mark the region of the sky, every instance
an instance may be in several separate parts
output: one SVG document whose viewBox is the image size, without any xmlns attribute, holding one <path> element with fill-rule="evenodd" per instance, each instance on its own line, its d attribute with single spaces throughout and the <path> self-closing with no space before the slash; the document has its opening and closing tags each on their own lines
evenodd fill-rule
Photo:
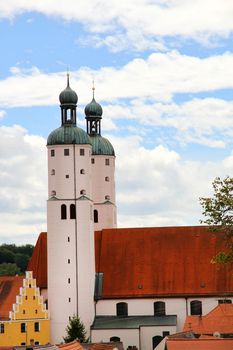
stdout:
<svg viewBox="0 0 233 350">
<path fill-rule="evenodd" d="M 70 85 L 78 93 L 78 126 L 85 129 L 84 107 L 92 99 L 92 81 L 95 81 L 95 98 L 103 106 L 102 135 L 108 138 L 114 146 L 116 155 L 116 189 L 119 227 L 199 225 L 202 214 L 199 198 L 211 195 L 212 181 L 217 177 L 233 176 L 233 101 L 233 2 L 227 0 L 38 0 L 0 0 L 0 166 L 0 243 L 34 244 L 40 232 L 46 230 L 47 168 L 46 140 L 49 133 L 60 125 L 59 93 L 65 88 L 67 69 L 70 74 Z"/>
</svg>

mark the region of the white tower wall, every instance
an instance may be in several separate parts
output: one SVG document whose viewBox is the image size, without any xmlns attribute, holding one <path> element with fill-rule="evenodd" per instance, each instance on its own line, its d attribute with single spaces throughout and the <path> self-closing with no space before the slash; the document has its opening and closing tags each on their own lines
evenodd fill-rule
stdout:
<svg viewBox="0 0 233 350">
<path fill-rule="evenodd" d="M 115 183 L 115 157 L 107 155 L 93 155 L 92 158 L 92 167 L 93 189 L 93 194 L 92 198 L 94 203 L 94 209 L 98 211 L 98 222 L 94 222 L 94 230 L 100 230 L 104 228 L 112 228 L 117 226 L 116 214 Z"/>
<path fill-rule="evenodd" d="M 94 280 L 95 276 L 94 253 L 93 205 L 90 199 L 92 187 L 92 179 L 90 166 L 91 162 L 90 157 L 91 149 L 91 145 L 56 145 L 54 146 L 48 146 L 48 173 L 49 183 L 48 194 L 49 192 L 48 209 L 48 287 L 49 307 L 51 319 L 51 341 L 55 343 L 62 341 L 65 334 L 65 329 L 69 321 L 69 317 L 78 314 L 85 325 L 87 332 L 94 318 Z M 70 205 L 75 205 L 76 211 L 76 218 L 70 218 Z M 62 218 L 61 208 L 62 204 L 66 206 L 66 219 Z M 69 149 L 69 155 L 64 155 L 64 149 Z M 83 190 L 87 191 L 85 196 L 79 192 Z"/>
</svg>

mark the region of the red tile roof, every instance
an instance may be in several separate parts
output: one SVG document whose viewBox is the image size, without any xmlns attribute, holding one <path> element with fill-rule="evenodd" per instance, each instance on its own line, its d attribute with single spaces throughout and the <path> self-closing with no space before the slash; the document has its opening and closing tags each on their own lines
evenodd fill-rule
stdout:
<svg viewBox="0 0 233 350">
<path fill-rule="evenodd" d="M 212 334 L 216 332 L 222 334 L 233 333 L 233 304 L 220 304 L 210 312 L 206 315 L 201 317 L 199 316 L 187 316 L 184 327 L 184 331 L 188 331 L 192 330 L 195 334 Z"/>
<path fill-rule="evenodd" d="M 96 271 L 104 273 L 102 298 L 150 297 L 159 296 L 189 296 L 222 295 L 233 294 L 233 283 L 232 272 L 229 266 L 218 266 L 210 263 L 213 256 L 219 251 L 225 248 L 225 242 L 222 234 L 217 232 L 213 233 L 203 226 L 191 226 L 187 227 L 137 228 L 113 229 L 106 229 L 95 232 L 95 247 Z M 27 269 L 33 270 L 33 274 L 37 280 L 37 285 L 43 288 L 47 287 L 47 261 L 46 257 L 47 251 L 46 234 L 42 233 L 39 237 L 31 260 Z"/>
<path fill-rule="evenodd" d="M 167 347 L 167 350 L 232 350 L 233 348 L 233 339 L 223 339 L 213 338 L 211 339 L 168 339 L 166 343 Z"/>
<path fill-rule="evenodd" d="M 83 350 L 83 348 L 80 343 L 81 342 L 74 340 L 76 341 L 71 341 L 73 342 L 58 345 L 59 349 L 66 350 Z"/>
<path fill-rule="evenodd" d="M 149 297 L 158 296 L 221 295 L 224 293 L 233 293 L 233 281 L 231 268 L 227 266 L 220 267 L 210 263 L 211 259 L 219 250 L 223 249 L 225 243 L 222 234 L 209 231 L 205 226 L 196 226 L 194 227 L 173 227 L 151 228 L 105 229 L 96 233 L 96 271 L 104 273 L 103 282 L 103 298 Z"/>
<path fill-rule="evenodd" d="M 41 288 L 47 288 L 47 234 L 46 232 L 42 232 L 39 236 L 31 258 L 28 265 L 27 270 L 29 271 L 33 271 L 33 277 L 37 279 L 36 280 L 37 285 Z"/>
<path fill-rule="evenodd" d="M 19 295 L 20 286 L 21 288 L 23 285 L 23 280 L 24 276 L 0 276 L 0 320 L 8 320 L 9 318 L 9 313 L 12 309 L 12 304 L 16 302 L 16 296 Z"/>
</svg>

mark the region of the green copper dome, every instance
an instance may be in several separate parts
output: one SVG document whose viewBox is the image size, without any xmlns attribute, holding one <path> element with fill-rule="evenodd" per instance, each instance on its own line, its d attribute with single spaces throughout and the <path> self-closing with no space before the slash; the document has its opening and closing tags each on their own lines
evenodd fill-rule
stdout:
<svg viewBox="0 0 233 350">
<path fill-rule="evenodd" d="M 47 145 L 72 144 L 92 144 L 90 138 L 86 132 L 80 128 L 74 125 L 63 125 L 53 131 L 52 131 L 48 137 L 47 141 Z"/>
<path fill-rule="evenodd" d="M 111 143 L 105 138 L 99 135 L 90 135 L 90 138 L 92 146 L 92 154 L 95 155 L 104 155 L 115 156 L 115 152 L 113 147 Z"/>
<path fill-rule="evenodd" d="M 94 96 L 92 100 L 89 104 L 86 105 L 84 112 L 85 111 L 86 118 L 87 117 L 101 117 L 103 113 L 103 111 L 101 105 L 95 101 Z"/>
<path fill-rule="evenodd" d="M 65 104 L 68 105 L 76 105 L 78 100 L 78 97 L 75 91 L 70 88 L 69 81 L 69 74 L 67 74 L 67 87 L 60 93 L 59 98 L 61 105 Z"/>
</svg>

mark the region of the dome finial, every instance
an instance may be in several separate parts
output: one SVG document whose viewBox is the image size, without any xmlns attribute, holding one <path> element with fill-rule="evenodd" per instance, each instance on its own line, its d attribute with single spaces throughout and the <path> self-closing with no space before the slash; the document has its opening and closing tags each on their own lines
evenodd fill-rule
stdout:
<svg viewBox="0 0 233 350">
<path fill-rule="evenodd" d="M 70 87 L 69 82 L 69 68 L 67 65 L 67 87 Z"/>
<path fill-rule="evenodd" d="M 92 84 L 93 96 L 93 101 L 94 99 L 95 87 L 94 83 L 94 79 L 93 78 Z"/>
</svg>

